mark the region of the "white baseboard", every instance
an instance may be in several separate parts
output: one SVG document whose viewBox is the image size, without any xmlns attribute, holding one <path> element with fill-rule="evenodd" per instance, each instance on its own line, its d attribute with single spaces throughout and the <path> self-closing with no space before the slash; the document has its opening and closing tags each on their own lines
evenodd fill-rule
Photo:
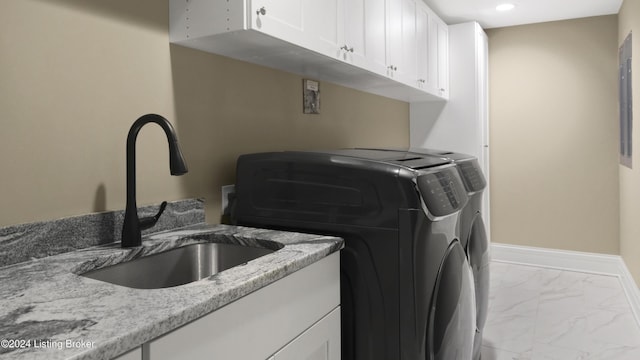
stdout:
<svg viewBox="0 0 640 360">
<path fill-rule="evenodd" d="M 637 322 L 640 326 L 640 291 L 621 256 L 542 248 L 492 243 L 491 248 L 491 256 L 493 261 L 505 262 L 565 270 L 584 272 L 617 277 L 622 285 Z"/>
</svg>

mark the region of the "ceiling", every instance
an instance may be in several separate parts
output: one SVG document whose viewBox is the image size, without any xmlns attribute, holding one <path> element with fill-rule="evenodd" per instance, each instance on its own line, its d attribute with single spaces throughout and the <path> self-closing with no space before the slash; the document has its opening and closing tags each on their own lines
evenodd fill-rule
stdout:
<svg viewBox="0 0 640 360">
<path fill-rule="evenodd" d="M 618 13 L 623 0 L 422 0 L 448 24 L 455 24 L 474 20 L 479 22 L 483 28 L 491 28 L 560 20 L 614 14 Z M 502 12 L 495 10 L 496 6 L 504 3 L 511 3 L 516 6 L 513 10 Z"/>
</svg>

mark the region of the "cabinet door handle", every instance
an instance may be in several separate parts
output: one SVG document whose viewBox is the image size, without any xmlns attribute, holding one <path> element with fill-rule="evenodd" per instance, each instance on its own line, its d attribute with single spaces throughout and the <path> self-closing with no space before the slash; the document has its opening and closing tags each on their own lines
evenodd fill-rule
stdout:
<svg viewBox="0 0 640 360">
<path fill-rule="evenodd" d="M 345 45 L 340 48 L 340 49 L 346 51 L 346 52 L 350 52 L 352 53 L 354 52 L 354 48 L 353 47 L 349 47 L 346 45 Z"/>
<path fill-rule="evenodd" d="M 257 15 L 266 15 L 266 9 L 264 6 L 262 7 L 258 10 L 256 12 Z"/>
<path fill-rule="evenodd" d="M 418 79 L 418 82 L 423 83 L 423 84 L 427 82 L 426 81 L 425 79 Z"/>
<path fill-rule="evenodd" d="M 397 67 L 395 66 L 391 65 L 387 67 L 389 68 L 388 69 L 395 71 L 397 70 Z"/>
<path fill-rule="evenodd" d="M 443 88 L 438 89 L 442 92 L 445 92 L 445 89 Z"/>
</svg>

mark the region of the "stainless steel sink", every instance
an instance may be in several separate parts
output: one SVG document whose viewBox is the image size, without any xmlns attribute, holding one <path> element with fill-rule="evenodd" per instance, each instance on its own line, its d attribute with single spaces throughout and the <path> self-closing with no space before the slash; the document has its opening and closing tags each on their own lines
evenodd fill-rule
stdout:
<svg viewBox="0 0 640 360">
<path fill-rule="evenodd" d="M 216 243 L 202 243 L 182 247 L 94 270 L 81 274 L 86 277 L 128 287 L 142 289 L 152 289 L 172 287 L 196 281 L 257 258 L 274 252 L 275 250 L 240 245 Z"/>
</svg>

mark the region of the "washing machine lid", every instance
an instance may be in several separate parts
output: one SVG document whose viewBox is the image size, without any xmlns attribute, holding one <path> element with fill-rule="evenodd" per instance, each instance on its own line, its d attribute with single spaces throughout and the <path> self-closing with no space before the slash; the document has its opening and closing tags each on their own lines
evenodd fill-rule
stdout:
<svg viewBox="0 0 640 360">
<path fill-rule="evenodd" d="M 406 150 L 408 151 L 432 156 L 443 157 L 449 159 L 452 161 L 458 161 L 470 159 L 475 159 L 476 157 L 469 154 L 439 149 L 424 148 L 420 148 L 413 147 Z"/>
<path fill-rule="evenodd" d="M 416 184 L 426 211 L 433 221 L 442 217 L 453 214 L 462 209 L 468 201 L 467 192 L 460 177 L 459 171 L 452 166 L 452 161 L 447 158 L 394 149 L 345 149 L 326 152 L 334 155 L 375 161 L 409 169 L 416 172 Z"/>
<path fill-rule="evenodd" d="M 422 154 L 435 157 L 440 159 L 445 158 L 451 162 L 455 163 L 457 167 L 466 189 L 469 194 L 481 191 L 486 188 L 487 183 L 480 166 L 476 157 L 471 155 L 462 153 L 432 149 L 412 148 L 407 151 L 414 153 Z"/>
<path fill-rule="evenodd" d="M 451 160 L 444 157 L 423 154 L 407 151 L 392 149 L 377 149 L 356 148 L 352 149 L 346 149 L 323 151 L 322 153 L 355 158 L 374 161 L 387 163 L 416 170 L 425 169 L 450 164 Z"/>
</svg>

